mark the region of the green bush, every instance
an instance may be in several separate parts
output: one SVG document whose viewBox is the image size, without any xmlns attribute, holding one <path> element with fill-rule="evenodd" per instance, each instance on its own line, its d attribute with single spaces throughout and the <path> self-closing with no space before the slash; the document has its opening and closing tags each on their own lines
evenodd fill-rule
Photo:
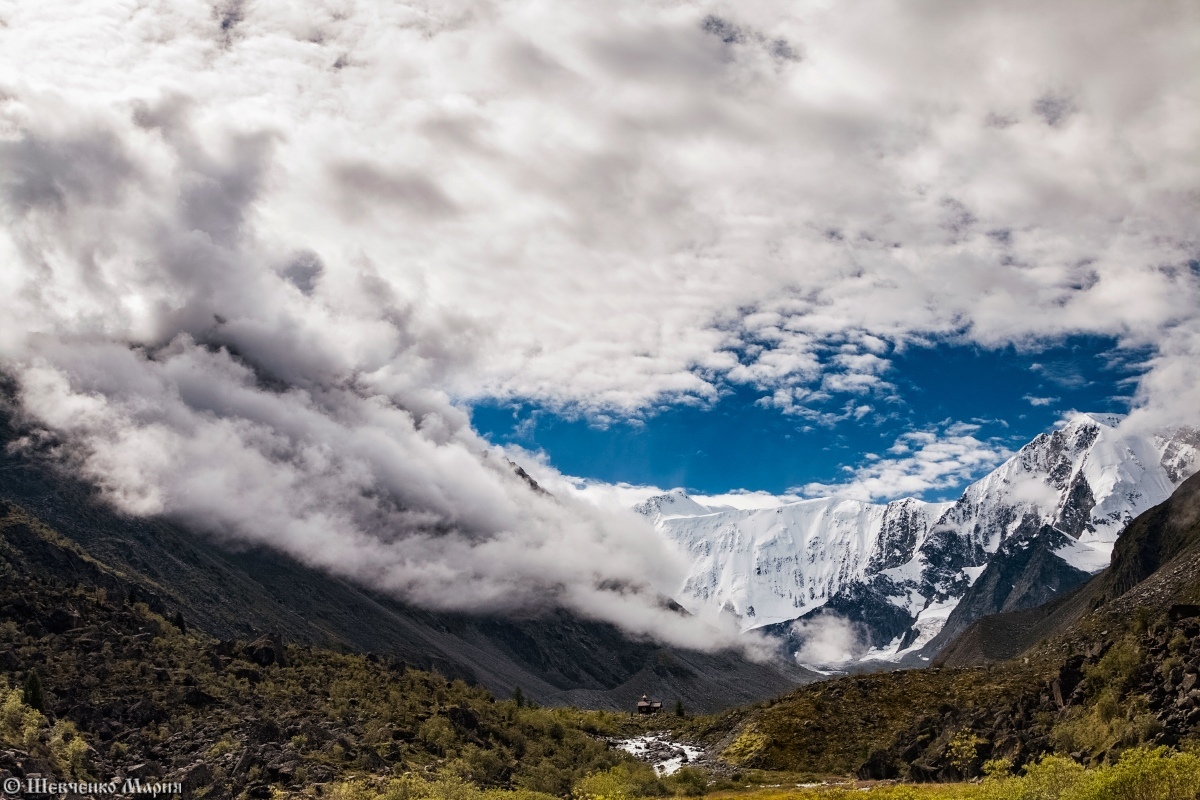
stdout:
<svg viewBox="0 0 1200 800">
<path fill-rule="evenodd" d="M 699 797 L 705 795 L 708 791 L 708 778 L 705 772 L 699 769 L 690 767 L 683 767 L 662 781 L 669 792 L 677 796 L 686 797 Z"/>
<path fill-rule="evenodd" d="M 1028 766 L 1024 776 L 1013 786 L 1021 792 L 1013 795 L 1014 799 L 1025 800 L 1059 800 L 1079 784 L 1085 773 L 1084 767 L 1071 759 L 1052 755 Z"/>
<path fill-rule="evenodd" d="M 1137 642 L 1132 639 L 1124 639 L 1114 644 L 1097 663 L 1086 670 L 1089 685 L 1097 692 L 1102 691 L 1106 688 L 1113 689 L 1118 695 L 1124 692 L 1131 682 L 1136 671 L 1142 662 L 1142 654 Z"/>
<path fill-rule="evenodd" d="M 578 800 L 634 800 L 635 798 L 656 797 L 666 794 L 665 788 L 651 767 L 640 763 L 618 765 L 605 771 L 593 773 L 577 783 L 572 794 Z"/>
<path fill-rule="evenodd" d="M 50 751 L 53 759 L 58 766 L 60 773 L 76 778 L 82 778 L 86 776 L 86 760 L 88 752 L 88 747 L 77 731 L 74 724 L 66 720 L 59 720 L 52 728 L 49 743 Z"/>
<path fill-rule="evenodd" d="M 1164 747 L 1152 750 L 1139 748 L 1126 751 L 1116 764 L 1090 772 L 1069 794 L 1064 796 L 1064 800 L 1196 800 L 1200 795 L 1200 759 L 1195 754 L 1174 752 Z"/>
</svg>

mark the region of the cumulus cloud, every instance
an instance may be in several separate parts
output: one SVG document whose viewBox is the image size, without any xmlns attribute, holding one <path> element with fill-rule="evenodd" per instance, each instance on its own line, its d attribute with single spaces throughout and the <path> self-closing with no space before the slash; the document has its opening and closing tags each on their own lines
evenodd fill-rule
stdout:
<svg viewBox="0 0 1200 800">
<path fill-rule="evenodd" d="M 710 635 L 658 607 L 656 589 L 673 584 L 677 562 L 633 519 L 596 510 L 595 504 L 534 494 L 472 430 L 463 406 L 476 398 L 523 398 L 590 416 L 639 414 L 667 402 L 711 403 L 730 383 L 754 386 L 778 409 L 825 425 L 867 417 L 891 397 L 890 355 L 910 345 L 941 339 L 1028 347 L 1076 332 L 1116 336 L 1126 348 L 1153 347 L 1130 425 L 1193 421 L 1200 350 L 1200 287 L 1195 230 L 1200 172 L 1198 45 L 1187 4 L 1008 3 L 1004 4 L 574 3 L 456 0 L 435 6 L 340 0 L 299 5 L 267 0 L 216 11 L 207 3 L 0 3 L 0 360 L 15 380 L 26 424 L 51 432 L 55 449 L 129 514 L 171 514 L 225 537 L 260 542 L 430 606 L 466 608 L 557 605 L 689 643 Z M 870 497 L 934 489 L 998 456 L 990 443 L 942 429 L 854 473 L 847 486 Z"/>
<path fill-rule="evenodd" d="M 889 500 L 907 496 L 919 497 L 928 492 L 959 487 L 993 469 L 1013 454 L 1001 437 L 978 438 L 979 424 L 956 422 L 940 424 L 936 429 L 906 432 L 897 438 L 885 457 L 869 453 L 864 465 L 843 467 L 848 479 L 839 483 L 809 483 L 800 492 L 809 497 L 837 495 L 866 501 Z"/>
</svg>

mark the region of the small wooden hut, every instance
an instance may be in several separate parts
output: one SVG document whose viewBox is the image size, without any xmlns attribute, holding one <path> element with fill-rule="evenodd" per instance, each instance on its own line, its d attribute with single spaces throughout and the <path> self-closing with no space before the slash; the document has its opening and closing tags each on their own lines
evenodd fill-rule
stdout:
<svg viewBox="0 0 1200 800">
<path fill-rule="evenodd" d="M 662 711 L 662 701 L 652 701 L 645 692 L 637 704 L 637 713 L 642 714 L 653 714 Z"/>
</svg>

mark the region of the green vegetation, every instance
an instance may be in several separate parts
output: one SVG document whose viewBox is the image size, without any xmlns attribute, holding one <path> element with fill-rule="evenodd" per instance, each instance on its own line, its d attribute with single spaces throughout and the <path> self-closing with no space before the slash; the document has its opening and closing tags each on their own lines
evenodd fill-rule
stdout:
<svg viewBox="0 0 1200 800">
<path fill-rule="evenodd" d="M 87 745 L 79 734 L 74 724 L 67 720 L 59 720 L 51 725 L 39 708 L 29 704 L 28 680 L 24 690 L 10 689 L 0 678 L 0 743 L 32 753 L 52 765 L 57 775 L 79 778 L 86 776 L 85 764 Z"/>
<path fill-rule="evenodd" d="M 625 714 L 536 707 L 517 692 L 512 700 L 498 701 L 486 690 L 387 658 L 289 645 L 267 636 L 251 642 L 220 642 L 187 625 L 179 613 L 156 614 L 99 564 L 26 517 L 15 513 L 0 519 L 0 609 L 0 663 L 17 684 L 0 683 L 0 768 L 14 772 L 97 778 L 132 773 L 143 779 L 181 780 L 193 791 L 219 796 L 265 797 L 338 782 L 352 788 L 382 775 L 420 775 L 378 791 L 417 798 L 429 792 L 503 791 L 528 800 L 542 794 L 564 797 L 584 778 L 635 761 L 604 738 L 637 733 L 651 723 Z"/>
<path fill-rule="evenodd" d="M 956 800 L 1194 800 L 1200 796 L 1200 757 L 1190 752 L 1180 753 L 1164 748 L 1151 749 L 1137 748 L 1126 751 L 1116 763 L 1090 770 L 1064 757 L 1048 756 L 1028 766 L 1022 775 L 1010 775 L 1004 765 L 993 765 L 992 773 L 981 782 L 946 784 L 879 784 L 858 786 L 852 783 L 786 788 L 755 788 L 733 791 L 727 788 L 709 794 L 710 800 Z M 533 792 L 483 789 L 451 774 L 429 779 L 408 774 L 398 779 L 376 781 L 358 780 L 336 784 L 325 794 L 337 800 L 547 800 L 547 796 Z M 636 800 L 674 794 L 684 797 L 697 797 L 705 791 L 689 784 L 697 774 L 658 780 L 647 766 L 622 765 L 586 777 L 575 785 L 571 796 L 577 800 Z"/>
<path fill-rule="evenodd" d="M 528 703 L 495 700 L 485 689 L 375 658 L 293 646 L 286 648 L 286 665 L 254 663 L 252 645 L 216 642 L 178 628 L 142 606 L 98 608 L 94 594 L 69 591 L 64 600 L 93 614 L 118 619 L 128 634 L 99 640 L 92 625 L 83 627 L 82 633 L 36 639 L 10 625 L 0 631 L 0 649 L 31 655 L 49 650 L 43 681 L 32 670 L 23 690 L 9 690 L 1 713 L 4 741 L 34 754 L 54 754 L 56 764 L 70 764 L 70 773 L 85 771 L 86 745 L 66 719 L 50 730 L 37 706 L 45 702 L 107 710 L 102 723 L 130 730 L 106 742 L 91 736 L 97 754 L 110 771 L 144 758 L 143 750 L 186 739 L 215 764 L 211 778 L 218 783 L 232 781 L 259 765 L 258 779 L 299 787 L 309 780 L 376 773 L 381 768 L 451 776 L 479 787 L 514 789 L 563 796 L 586 775 L 609 769 L 631 757 L 606 745 L 602 738 L 635 729 L 639 722 L 621 714 L 531 707 Z M 425 791 L 429 787 L 405 784 L 405 792 Z"/>
<path fill-rule="evenodd" d="M 851 774 L 876 750 L 890 747 L 899 739 L 921 740 L 926 745 L 942 733 L 926 734 L 923 723 L 954 709 L 980 714 L 990 706 L 1011 707 L 1032 687 L 1044 682 L 1050 674 L 1046 668 L 1022 665 L 1006 670 L 971 669 L 903 671 L 850 677 L 809 685 L 749 713 L 750 720 L 739 725 L 739 711 L 714 719 L 712 728 L 732 727 L 738 732 L 722 753 L 722 758 L 738 766 L 826 774 Z M 964 757 L 973 732 L 967 729 L 956 757 Z M 947 733 L 947 745 L 958 729 Z"/>
<path fill-rule="evenodd" d="M 1164 729 L 1149 709 L 1143 697 L 1132 692 L 1145 660 L 1139 637 L 1129 635 L 1116 642 L 1097 663 L 1085 667 L 1083 672 L 1087 689 L 1087 703 L 1068 709 L 1063 718 L 1054 725 L 1050 737 L 1059 752 L 1105 753 L 1115 748 L 1128 747 L 1151 740 Z M 1183 635 L 1176 632 L 1175 642 Z M 1139 619 L 1134 628 L 1142 627 Z"/>
</svg>

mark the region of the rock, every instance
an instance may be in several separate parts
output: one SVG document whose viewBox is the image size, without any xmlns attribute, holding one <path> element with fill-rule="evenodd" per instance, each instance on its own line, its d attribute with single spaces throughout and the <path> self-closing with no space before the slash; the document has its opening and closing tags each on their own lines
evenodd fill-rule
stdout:
<svg viewBox="0 0 1200 800">
<path fill-rule="evenodd" d="M 226 640 L 217 643 L 212 649 L 212 654 L 219 659 L 229 659 L 237 655 L 238 645 L 237 641 Z"/>
<path fill-rule="evenodd" d="M 445 713 L 450 722 L 457 728 L 461 730 L 476 731 L 479 726 L 479 719 L 477 714 L 469 708 L 462 706 L 448 708 Z"/>
<path fill-rule="evenodd" d="M 257 800 L 264 800 L 271 797 L 272 793 L 271 787 L 267 784 L 262 782 L 252 784 L 246 788 L 246 795 Z"/>
<path fill-rule="evenodd" d="M 358 757 L 358 762 L 366 769 L 372 771 L 377 771 L 387 766 L 386 761 L 371 747 L 363 747 Z"/>
<path fill-rule="evenodd" d="M 1180 604 L 1171 605 L 1168 611 L 1168 617 L 1171 622 L 1176 622 L 1190 618 L 1200 617 L 1200 605 Z"/>
<path fill-rule="evenodd" d="M 859 767 L 856 773 L 861 780 L 887 780 L 899 777 L 899 769 L 884 749 L 875 749 L 867 760 Z"/>
<path fill-rule="evenodd" d="M 283 667 L 287 666 L 286 651 L 279 636 L 273 635 L 269 636 L 262 636 L 246 646 L 244 653 L 249 659 L 260 666 L 265 667 L 276 665 Z"/>
<path fill-rule="evenodd" d="M 249 667 L 238 667 L 233 670 L 233 673 L 236 678 L 246 680 L 252 684 L 259 682 L 262 677 L 262 673 L 257 669 Z"/>
<path fill-rule="evenodd" d="M 247 742 L 253 744 L 260 744 L 277 743 L 282 740 L 283 735 L 279 727 L 274 721 L 268 719 L 266 720 L 253 720 L 247 729 Z"/>
<path fill-rule="evenodd" d="M 44 623 L 45 628 L 51 633 L 57 635 L 63 634 L 77 626 L 79 623 L 79 613 L 73 609 L 54 608 L 47 617 Z"/>
<path fill-rule="evenodd" d="M 174 779 L 182 783 L 184 791 L 189 793 L 205 786 L 212 781 L 213 775 L 211 767 L 206 763 L 197 761 L 178 773 Z"/>
<path fill-rule="evenodd" d="M 266 765 L 265 770 L 267 776 L 273 780 L 287 782 L 291 781 L 299 765 L 296 760 L 284 756 L 280 756 Z"/>
<path fill-rule="evenodd" d="M 218 699 L 213 696 L 196 687 L 192 687 L 184 694 L 184 702 L 189 705 L 195 707 L 204 707 L 216 703 Z"/>
<path fill-rule="evenodd" d="M 254 753 L 247 749 L 242 754 L 234 766 L 231 773 L 234 776 L 239 776 L 248 772 L 257 761 Z"/>
</svg>

